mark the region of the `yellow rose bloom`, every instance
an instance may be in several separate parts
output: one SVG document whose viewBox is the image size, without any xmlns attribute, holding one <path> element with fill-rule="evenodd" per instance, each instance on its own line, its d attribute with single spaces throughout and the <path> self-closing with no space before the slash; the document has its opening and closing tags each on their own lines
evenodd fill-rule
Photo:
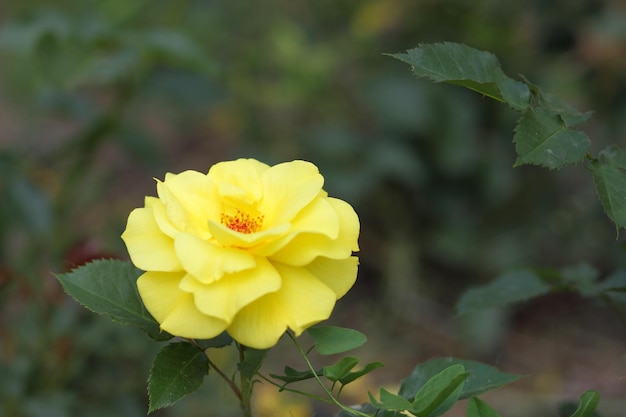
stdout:
<svg viewBox="0 0 626 417">
<path fill-rule="evenodd" d="M 240 159 L 216 164 L 205 174 L 195 171 L 185 171 L 179 174 L 167 173 L 163 182 L 157 180 L 157 197 L 145 197 L 145 206 L 131 211 L 123 237 L 133 264 L 144 272 L 137 281 L 139 293 L 146 307 L 164 330 L 176 336 L 199 339 L 211 339 L 226 330 L 238 343 L 261 350 L 273 346 L 288 328 L 298 335 L 310 326 L 328 318 L 337 300 L 349 290 L 356 280 L 358 260 L 352 253 L 358 250 L 359 220 L 353 208 L 344 201 L 329 197 L 322 187 L 324 180 L 315 165 L 304 161 L 293 161 L 270 166 L 253 159 Z"/>
</svg>

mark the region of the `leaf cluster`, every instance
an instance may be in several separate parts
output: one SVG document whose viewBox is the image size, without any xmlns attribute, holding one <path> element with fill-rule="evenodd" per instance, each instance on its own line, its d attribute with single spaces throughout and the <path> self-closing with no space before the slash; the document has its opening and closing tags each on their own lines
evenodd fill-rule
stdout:
<svg viewBox="0 0 626 417">
<path fill-rule="evenodd" d="M 405 53 L 390 56 L 410 64 L 416 76 L 428 78 L 436 82 L 443 82 L 467 88 L 505 104 L 520 114 L 513 139 L 517 156 L 514 166 L 527 165 L 537 165 L 550 169 L 559 169 L 569 165 L 585 162 L 592 175 L 597 193 L 603 208 L 618 230 L 626 226 L 626 158 L 623 150 L 615 146 L 606 147 L 596 158 L 589 153 L 591 142 L 587 135 L 577 127 L 591 118 L 591 112 L 581 112 L 554 96 L 543 92 L 540 88 L 524 79 L 520 81 L 511 78 L 504 73 L 497 58 L 492 53 L 475 49 L 462 44 L 447 43 L 423 44 Z"/>
</svg>

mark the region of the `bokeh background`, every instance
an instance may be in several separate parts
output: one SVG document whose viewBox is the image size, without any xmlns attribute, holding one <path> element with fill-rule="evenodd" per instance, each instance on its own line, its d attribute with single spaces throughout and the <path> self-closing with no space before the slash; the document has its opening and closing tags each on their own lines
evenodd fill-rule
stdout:
<svg viewBox="0 0 626 417">
<path fill-rule="evenodd" d="M 347 402 L 365 402 L 367 390 L 392 389 L 415 365 L 432 357 L 450 355 L 485 361 L 509 372 L 530 375 L 524 381 L 484 397 L 505 416 L 558 416 L 558 406 L 592 387 L 600 390 L 603 416 L 622 416 L 626 405 L 625 324 L 608 308 L 575 295 L 549 295 L 513 308 L 458 318 L 453 307 L 465 288 L 485 283 L 510 268 L 529 266 L 559 268 L 586 260 L 604 275 L 624 266 L 622 240 L 600 209 L 588 172 L 580 166 L 554 172 L 532 167 L 511 168 L 515 157 L 511 143 L 516 115 L 505 107 L 467 91 L 413 78 L 408 66 L 384 54 L 406 51 L 421 42 L 456 41 L 497 54 L 507 75 L 521 75 L 596 116 L 585 127 L 596 153 L 608 143 L 626 144 L 626 8 L 621 0 L 533 0 L 515 2 L 454 0 L 235 1 L 94 0 L 0 2 L 0 417 L 143 416 L 147 411 L 146 379 L 157 345 L 139 332 L 88 312 L 65 295 L 51 273 L 67 271 L 93 258 L 127 258 L 120 236 L 128 213 L 156 191 L 154 179 L 187 169 L 206 171 L 216 161 L 251 156 L 271 164 L 299 158 L 315 162 L 325 177 L 329 193 L 352 203 L 362 221 L 360 277 L 352 292 L 339 302 L 330 323 L 360 329 L 371 341 L 357 352 L 364 362 L 381 360 L 387 364 L 344 393 Z M 237 408 L 224 383 L 209 377 L 203 389 L 171 408 L 154 412 L 155 416 L 237 416 Z M 259 416 L 328 416 L 334 411 L 297 397 L 279 395 L 267 384 L 258 387 Z M 267 358 L 270 371 L 286 357 L 294 367 L 303 368 L 286 342 Z M 229 351 L 218 351 L 217 360 L 227 368 L 233 364 Z M 463 415 L 462 406 L 450 415 Z"/>
</svg>

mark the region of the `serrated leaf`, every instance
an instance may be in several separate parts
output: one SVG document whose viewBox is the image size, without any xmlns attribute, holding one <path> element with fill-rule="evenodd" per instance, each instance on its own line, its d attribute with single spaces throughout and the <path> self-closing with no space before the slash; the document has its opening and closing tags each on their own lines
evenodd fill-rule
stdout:
<svg viewBox="0 0 626 417">
<path fill-rule="evenodd" d="M 117 260 L 97 260 L 65 274 L 55 275 L 64 288 L 65 292 L 85 307 L 97 313 L 110 316 L 114 321 L 139 328 L 156 340 L 167 340 L 173 337 L 169 333 L 161 331 L 159 325 L 145 308 L 137 290 L 136 281 L 142 272 L 134 267 L 131 263 Z"/>
<path fill-rule="evenodd" d="M 364 344 L 367 340 L 366 336 L 362 333 L 353 329 L 331 326 L 320 326 L 307 329 L 307 331 L 314 341 L 316 350 L 319 354 L 326 355 L 341 353 L 357 348 Z"/>
<path fill-rule="evenodd" d="M 570 417 L 591 417 L 594 413 L 599 403 L 600 396 L 598 392 L 594 390 L 589 390 L 584 393 L 580 396 L 579 404 L 577 410 Z"/>
<path fill-rule="evenodd" d="M 492 53 L 475 49 L 462 44 L 445 42 L 446 43 L 422 44 L 404 54 L 391 54 L 396 58 L 412 65 L 414 73 L 419 77 L 426 77 L 437 82 L 446 82 L 465 87 L 502 102 L 506 102 L 515 109 L 521 110 L 529 106 L 530 92 L 527 85 L 509 78 L 504 74 L 496 57 Z"/>
<path fill-rule="evenodd" d="M 324 377 L 331 381 L 335 382 L 348 375 L 353 368 L 359 363 L 359 359 L 355 357 L 348 356 L 343 358 L 333 365 L 328 366 L 324 366 L 322 369 Z"/>
<path fill-rule="evenodd" d="M 500 415 L 488 405 L 483 401 L 476 397 L 471 397 L 468 403 L 466 411 L 466 417 L 500 417 Z"/>
<path fill-rule="evenodd" d="M 469 314 L 486 309 L 493 308 L 503 307 L 541 295 L 548 293 L 552 288 L 544 282 L 533 271 L 527 270 L 510 271 L 499 276 L 487 285 L 469 289 L 463 294 L 456 307 L 458 314 Z"/>
<path fill-rule="evenodd" d="M 604 150 L 599 154 L 599 158 L 589 161 L 587 166 L 592 172 L 595 186 L 597 194 L 604 209 L 609 218 L 613 221 L 617 229 L 626 227 L 626 153 L 614 146 Z"/>
<path fill-rule="evenodd" d="M 183 397 L 196 391 L 201 385 L 209 370 L 208 359 L 202 350 L 186 342 L 174 343 L 164 346 L 156 356 L 153 362 L 148 384 L 149 400 L 149 413 L 158 409 L 171 405 Z"/>
<path fill-rule="evenodd" d="M 569 129 L 559 114 L 554 110 L 544 106 L 527 108 L 522 114 L 515 129 L 514 141 L 516 150 L 518 156 L 513 166 L 528 164 L 544 166 L 550 169 L 558 169 L 570 164 L 578 163 L 584 159 L 590 147 L 590 140 L 584 132 Z"/>
<path fill-rule="evenodd" d="M 427 380 L 425 384 L 418 390 L 412 403 L 410 411 L 416 415 L 422 417 L 438 417 L 450 409 L 457 401 L 462 391 L 464 382 L 470 374 L 465 371 L 463 366 L 459 364 L 455 364 L 448 367 Z"/>
<path fill-rule="evenodd" d="M 521 376 L 502 372 L 495 368 L 479 362 L 454 358 L 436 358 L 421 364 L 414 368 L 411 374 L 402 382 L 399 393 L 402 396 L 406 398 L 413 398 L 421 387 L 432 377 L 450 366 L 457 364 L 462 365 L 466 371 L 470 374 L 466 380 L 459 398 L 466 399 L 471 397 L 502 386 L 515 381 L 520 380 Z"/>
</svg>

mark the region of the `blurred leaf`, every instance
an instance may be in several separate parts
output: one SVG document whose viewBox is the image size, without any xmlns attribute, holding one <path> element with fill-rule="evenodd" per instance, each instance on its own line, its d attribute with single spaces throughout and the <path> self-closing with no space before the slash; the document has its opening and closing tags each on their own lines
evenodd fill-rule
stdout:
<svg viewBox="0 0 626 417">
<path fill-rule="evenodd" d="M 21 173 L 16 171 L 9 180 L 8 188 L 7 203 L 11 205 L 10 209 L 29 231 L 37 235 L 45 234 L 51 230 L 53 213 L 49 197 L 44 192 Z"/>
<path fill-rule="evenodd" d="M 563 283 L 567 285 L 573 285 L 580 294 L 587 297 L 595 296 L 603 289 L 596 283 L 599 276 L 598 271 L 590 265 L 586 263 L 582 263 L 580 264 L 564 268 L 561 272 Z"/>
<path fill-rule="evenodd" d="M 399 393 L 402 396 L 406 398 L 413 398 L 421 387 L 431 378 L 443 370 L 453 365 L 462 365 L 466 371 L 470 374 L 466 380 L 459 398 L 464 399 L 495 389 L 512 382 L 519 380 L 522 376 L 502 372 L 495 368 L 479 362 L 454 358 L 436 358 L 421 364 L 414 368 L 411 374 L 402 382 Z"/>
<path fill-rule="evenodd" d="M 500 415 L 488 405 L 483 401 L 476 397 L 470 397 L 466 411 L 466 417 L 500 417 Z"/>
<path fill-rule="evenodd" d="M 544 282 L 533 272 L 529 270 L 520 270 L 506 273 L 497 277 L 491 282 L 483 287 L 473 288 L 466 291 L 461 297 L 456 307 L 458 314 L 469 314 L 478 311 L 490 308 L 503 307 L 541 295 L 547 294 L 552 288 Z"/>
<path fill-rule="evenodd" d="M 550 169 L 557 169 L 569 164 L 573 164 L 583 160 L 590 146 L 590 142 L 585 132 L 568 129 L 560 115 L 552 108 L 540 106 L 541 107 L 531 107 L 525 110 L 519 120 L 515 130 L 514 141 L 518 156 L 513 166 L 528 164 L 540 165 Z"/>
<path fill-rule="evenodd" d="M 617 229 L 626 227 L 626 153 L 621 149 L 615 146 L 611 146 L 600 152 L 598 159 L 593 159 L 588 162 L 587 167 L 592 171 L 594 182 L 598 196 L 605 211 L 608 216 L 615 224 Z"/>
<path fill-rule="evenodd" d="M 372 416 L 381 417 L 407 417 L 404 413 L 399 411 L 385 410 L 376 409 L 372 404 L 365 404 L 361 406 L 351 406 L 361 412 Z M 343 410 L 341 410 L 337 415 L 337 417 L 354 417 L 354 414 L 349 413 Z M 370 400 L 375 400 L 369 392 Z"/>
<path fill-rule="evenodd" d="M 593 390 L 589 390 L 582 394 L 580 398 L 578 407 L 571 417 L 589 417 L 593 416 L 598 405 L 600 397 L 597 391 Z"/>
<path fill-rule="evenodd" d="M 145 308 L 137 290 L 136 281 L 142 272 L 134 267 L 130 262 L 111 260 L 97 260 L 65 274 L 59 274 L 55 277 L 60 281 L 66 293 L 87 308 L 97 313 L 110 316 L 114 321 L 140 328 L 155 340 L 168 340 L 173 336 L 161 331 L 159 325 Z"/>
<path fill-rule="evenodd" d="M 464 383 L 470 374 L 465 370 L 462 364 L 456 364 L 448 367 L 432 377 L 418 390 L 412 403 L 411 412 L 420 417 L 438 417 L 454 406 L 462 392 Z"/>
<path fill-rule="evenodd" d="M 161 408 L 171 405 L 183 397 L 196 391 L 201 385 L 205 376 L 209 371 L 208 359 L 202 350 L 186 342 L 168 344 L 156 355 L 150 373 L 148 386 L 149 398 L 149 413 Z"/>
<path fill-rule="evenodd" d="M 247 378 L 251 378 L 258 372 L 267 353 L 267 350 L 260 350 L 246 347 L 244 353 L 244 360 L 237 365 L 240 373 Z"/>
<path fill-rule="evenodd" d="M 306 329 L 310 336 L 314 339 L 316 351 L 323 355 L 327 355 L 341 353 L 357 348 L 365 343 L 367 339 L 365 335 L 357 330 L 332 326 L 319 326 Z"/>
<path fill-rule="evenodd" d="M 426 77 L 437 82 L 446 82 L 465 87 L 502 102 L 506 102 L 514 109 L 521 110 L 529 106 L 530 92 L 525 84 L 511 79 L 504 74 L 496 57 L 490 52 L 480 51 L 462 44 L 445 42 L 447 43 L 422 44 L 417 48 L 409 50 L 406 54 L 391 54 L 391 56 L 408 63 L 413 66 L 414 73 L 419 77 Z"/>
<path fill-rule="evenodd" d="M 353 368 L 359 363 L 359 359 L 355 357 L 348 356 L 343 358 L 333 365 L 328 366 L 324 366 L 322 370 L 324 377 L 334 382 L 339 380 L 344 377 L 348 375 Z"/>
</svg>

